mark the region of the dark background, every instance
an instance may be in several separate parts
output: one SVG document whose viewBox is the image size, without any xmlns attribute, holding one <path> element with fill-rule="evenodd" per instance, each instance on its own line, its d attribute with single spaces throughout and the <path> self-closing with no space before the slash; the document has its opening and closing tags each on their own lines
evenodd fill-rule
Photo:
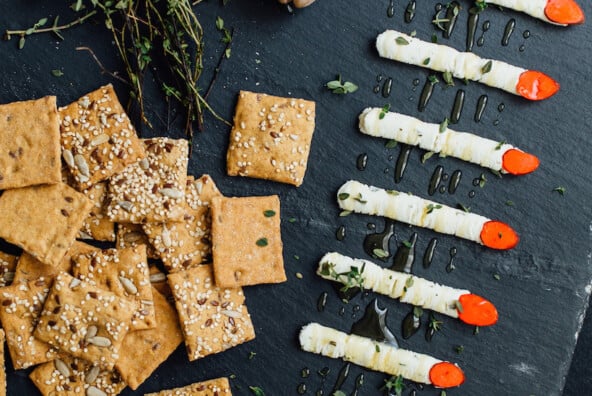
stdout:
<svg viewBox="0 0 592 396">
<path fill-rule="evenodd" d="M 182 346 L 136 393 L 126 390 L 123 395 L 139 394 L 233 373 L 232 387 L 237 395 L 249 394 L 248 386 L 260 386 L 269 394 L 296 394 L 297 385 L 306 383 L 309 395 L 322 388 L 329 395 L 343 362 L 300 352 L 297 341 L 298 328 L 312 320 L 347 331 L 375 296 L 357 297 L 348 304 L 341 303 L 331 285 L 314 274 L 318 259 L 327 251 L 335 250 L 356 257 L 366 257 L 361 246 L 370 221 L 380 229 L 385 221 L 367 216 L 339 217 L 334 193 L 349 178 L 427 196 L 428 181 L 436 165 L 443 165 L 447 174 L 460 168 L 464 174 L 456 194 L 438 193 L 432 198 L 452 206 L 460 203 L 481 214 L 508 222 L 521 234 L 521 243 L 511 252 L 499 252 L 443 235 L 430 270 L 420 266 L 425 247 L 435 233 L 398 224 L 391 250 L 418 231 L 416 274 L 455 287 L 466 288 L 493 301 L 500 312 L 500 322 L 473 335 L 473 329 L 451 318 L 441 317 L 443 329 L 429 344 L 423 337 L 428 315 L 424 313 L 422 330 L 400 346 L 459 363 L 468 377 L 461 388 L 446 391 L 448 395 L 560 395 L 569 371 L 565 395 L 592 394 L 592 370 L 585 359 L 592 347 L 592 323 L 586 322 L 571 371 L 570 364 L 587 303 L 592 272 L 590 260 L 591 235 L 589 128 L 592 120 L 590 109 L 592 34 L 589 24 L 567 28 L 556 27 L 520 14 L 491 7 L 480 18 L 492 22 L 483 46 L 473 48 L 477 54 L 544 71 L 561 82 L 561 92 L 547 101 L 535 103 L 477 84 L 455 80 L 455 88 L 439 84 L 425 113 L 417 112 L 417 101 L 428 71 L 378 58 L 372 42 L 386 27 L 408 32 L 416 29 L 418 37 L 428 41 L 435 30 L 431 23 L 434 2 L 418 3 L 415 21 L 406 25 L 403 15 L 407 2 L 395 2 L 395 17 L 387 19 L 388 0 L 366 2 L 318 0 L 312 7 L 291 14 L 271 0 L 232 0 L 225 8 L 213 0 L 196 6 L 206 36 L 205 70 L 199 85 L 205 90 L 224 46 L 213 24 L 219 14 L 235 31 L 231 57 L 224 62 L 208 102 L 225 118 L 231 120 L 238 90 L 244 89 L 317 101 L 317 124 L 304 186 L 297 188 L 264 181 L 225 176 L 225 156 L 229 127 L 207 115 L 204 132 L 195 136 L 190 174 L 211 173 L 224 195 L 232 196 L 280 194 L 282 205 L 282 233 L 288 283 L 251 287 L 245 291 L 258 339 L 218 355 L 189 364 Z M 457 88 L 466 90 L 465 108 L 459 124 L 452 128 L 506 141 L 539 156 L 542 166 L 532 175 L 499 179 L 479 167 L 450 158 L 433 157 L 422 165 L 422 151 L 414 148 L 402 183 L 393 183 L 393 166 L 401 148 L 385 149 L 383 141 L 358 134 L 356 117 L 364 107 L 391 104 L 393 109 L 437 124 L 449 114 Z M 78 46 L 90 46 L 109 71 L 122 69 L 109 36 L 97 18 L 64 33 L 64 42 L 49 34 L 30 36 L 20 51 L 15 40 L 0 43 L 0 103 L 54 94 L 63 106 L 101 85 L 112 81 L 125 104 L 128 89 L 103 74 L 87 52 L 74 50 Z M 0 6 L 0 30 L 28 27 L 43 16 L 69 22 L 77 16 L 63 4 L 34 1 L 1 1 Z M 167 135 L 182 138 L 182 116 L 164 103 L 158 88 L 149 76 L 147 83 L 148 110 L 154 129 L 140 128 L 143 136 Z M 387 376 L 354 367 L 343 389 L 351 393 L 355 377 L 364 371 L 366 380 L 359 394 L 374 394 Z M 389 325 L 398 336 L 401 321 L 411 307 L 379 296 L 380 304 L 389 308 Z M 348 96 L 333 95 L 322 86 L 338 73 L 361 88 Z M 463 9 L 451 40 L 438 40 L 461 50 L 465 45 L 467 9 L 471 1 L 461 1 Z M 9 368 L 9 394 L 36 392 L 25 371 L 14 372 Z M 393 91 L 388 99 L 373 92 L 378 76 L 393 78 Z M 482 93 L 490 99 L 481 123 L 473 122 L 475 104 Z M 507 48 L 499 44 L 508 19 L 516 18 L 516 30 Z M 456 270 L 449 274 L 444 270 L 451 247 L 457 247 Z M 330 295 L 324 313 L 317 312 L 316 300 L 324 290 Z M 356 157 L 363 152 L 370 156 L 365 172 L 356 170 Z M 346 225 L 346 240 L 337 242 L 334 231 L 341 225 Z M 483 172 L 488 180 L 482 189 L 471 184 Z M 436 395 L 440 392 L 427 386 L 419 395 Z M 552 191 L 558 185 L 567 188 L 564 197 Z M 326 366 L 331 370 L 324 380 L 317 372 Z M 309 378 L 300 377 L 304 366 L 312 371 Z M 585 14 L 592 15 L 592 6 L 582 2 Z M 51 70 L 62 70 L 63 77 L 53 77 Z M 521 35 L 528 29 L 532 35 L 527 40 Z M 460 344 L 465 349 L 460 354 L 455 351 Z"/>
</svg>

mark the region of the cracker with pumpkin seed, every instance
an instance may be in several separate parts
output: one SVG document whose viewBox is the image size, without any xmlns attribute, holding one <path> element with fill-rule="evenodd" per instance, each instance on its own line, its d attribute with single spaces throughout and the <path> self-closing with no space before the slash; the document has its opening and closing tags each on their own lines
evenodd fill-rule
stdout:
<svg viewBox="0 0 592 396">
<path fill-rule="evenodd" d="M 24 187 L 34 185 L 59 183 L 61 179 L 60 170 L 61 168 L 59 122 L 55 96 L 48 96 L 41 99 L 17 102 L 0 105 L 0 141 L 3 147 L 0 153 L 0 190 Z"/>
<path fill-rule="evenodd" d="M 222 196 L 211 177 L 208 175 L 204 175 L 195 181 L 192 177 L 188 177 L 185 193 L 186 208 L 182 222 L 150 223 L 143 225 L 143 229 L 162 260 L 167 271 L 174 272 L 207 262 L 211 262 L 211 237 L 210 233 L 211 223 L 209 204 L 213 197 Z"/>
<path fill-rule="evenodd" d="M 134 247 L 142 245 L 146 246 L 147 257 L 151 259 L 160 259 L 154 248 L 149 241 L 148 237 L 143 230 L 142 226 L 138 224 L 126 223 L 117 223 L 116 246 L 119 249 L 130 247 Z"/>
<path fill-rule="evenodd" d="M 0 290 L 1 305 L 0 310 L 0 320 L 5 331 L 8 349 L 14 369 L 23 369 L 33 365 L 53 360 L 57 355 L 56 350 L 46 343 L 32 336 L 50 286 L 43 277 L 27 283 L 14 284 Z"/>
<path fill-rule="evenodd" d="M 223 287 L 233 287 L 269 283 L 278 283 L 286 281 L 282 252 L 282 244 L 280 226 L 280 202 L 277 195 L 264 197 L 220 198 L 214 198 L 211 205 L 212 221 L 212 242 L 213 264 L 216 285 Z"/>
<path fill-rule="evenodd" d="M 61 137 L 62 157 L 67 165 L 79 190 L 83 190 L 120 172 L 128 165 L 145 156 L 144 148 L 132 124 L 120 103 L 111 83 L 85 95 L 73 103 L 59 109 L 61 121 L 60 130 Z"/>
<path fill-rule="evenodd" d="M 191 361 L 213 354 L 221 352 L 255 338 L 255 332 L 245 303 L 245 299 L 242 288 L 222 289 L 215 285 L 211 265 L 201 265 L 193 268 L 168 275 L 168 281 L 172 291 L 184 336 L 188 356 Z"/>
<path fill-rule="evenodd" d="M 35 368 L 29 375 L 30 378 L 43 396 L 90 396 L 94 395 L 101 396 L 114 396 L 120 393 L 127 386 L 116 371 L 112 371 L 102 370 L 99 366 L 82 359 L 69 356 L 64 356 L 53 361 L 42 364 Z"/>
<path fill-rule="evenodd" d="M 43 263 L 55 266 L 59 264 L 74 241 L 84 219 L 89 213 L 92 203 L 82 194 L 65 184 L 59 184 L 35 186 L 5 191 L 0 197 L 0 238 L 19 246 Z"/>
<path fill-rule="evenodd" d="M 109 199 L 110 203 L 107 209 L 107 214 L 111 220 L 118 222 L 141 224 L 155 222 L 182 221 L 184 214 L 184 198 L 187 175 L 188 151 L 188 141 L 184 139 L 177 140 L 162 137 L 143 140 L 146 150 L 146 158 L 128 166 L 119 173 L 111 177 L 109 185 Z"/>
<path fill-rule="evenodd" d="M 106 208 L 107 190 L 107 182 L 100 182 L 83 191 L 83 193 L 92 201 L 93 206 L 88 216 L 84 221 L 83 225 L 78 235 L 79 238 L 84 239 L 92 239 L 102 241 L 114 242 L 116 238 L 115 233 L 115 223 L 110 220 L 104 213 Z"/>
<path fill-rule="evenodd" d="M 168 390 L 164 390 L 159 392 L 145 394 L 145 396 L 232 396 L 232 394 L 228 378 L 224 377 L 191 384 L 184 387 L 176 388 Z"/>
<path fill-rule="evenodd" d="M 89 284 L 63 272 L 57 275 L 46 299 L 33 335 L 38 339 L 46 342 L 64 352 L 100 365 L 103 369 L 112 370 L 119 357 L 119 349 L 124 338 L 128 332 L 131 320 L 138 307 L 136 302 L 116 295 L 104 289 Z"/>
<path fill-rule="evenodd" d="M 114 366 L 131 389 L 136 390 L 176 349 L 183 341 L 183 335 L 178 321 L 178 317 L 175 308 L 158 291 L 153 290 L 154 305 L 157 327 L 147 330 L 130 332 L 124 339 L 120 352 L 120 357 Z"/>
<path fill-rule="evenodd" d="M 104 288 L 121 297 L 136 301 L 138 306 L 133 315 L 131 322 L 131 330 L 151 329 L 156 326 L 151 285 L 149 277 L 145 245 L 132 248 L 99 250 L 73 257 L 72 275 L 90 285 Z"/>
<path fill-rule="evenodd" d="M 19 257 L 2 252 L 0 252 L 0 287 L 4 287 L 10 285 L 13 281 L 15 277 L 15 272 L 17 264 Z"/>
</svg>

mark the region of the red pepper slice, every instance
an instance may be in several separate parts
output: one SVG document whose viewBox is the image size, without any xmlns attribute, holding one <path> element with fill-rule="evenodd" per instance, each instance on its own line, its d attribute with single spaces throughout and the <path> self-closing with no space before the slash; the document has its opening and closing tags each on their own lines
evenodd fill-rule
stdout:
<svg viewBox="0 0 592 396">
<path fill-rule="evenodd" d="M 508 225 L 502 222 L 495 220 L 490 220 L 483 225 L 480 235 L 480 239 L 485 246 L 495 249 L 502 250 L 510 249 L 516 246 L 519 241 L 519 237 L 515 231 Z"/>
<path fill-rule="evenodd" d="M 456 310 L 458 310 L 459 319 L 465 323 L 477 326 L 489 326 L 495 324 L 498 319 L 498 313 L 496 307 L 489 301 L 480 296 L 472 294 L 465 294 L 459 297 L 460 307 Z"/>
<path fill-rule="evenodd" d="M 527 99 L 534 100 L 541 100 L 546 99 L 555 94 L 559 90 L 560 86 L 555 80 L 541 72 L 531 70 L 527 70 L 520 75 L 519 80 L 516 86 L 516 92 L 520 95 Z"/>
<path fill-rule="evenodd" d="M 521 151 L 517 149 L 510 149 L 503 154 L 502 161 L 502 168 L 509 173 L 515 175 L 522 175 L 530 173 L 537 169 L 539 165 L 539 159 L 535 156 L 531 154 Z"/>
<path fill-rule="evenodd" d="M 548 0 L 545 9 L 545 16 L 551 21 L 560 24 L 582 24 L 585 20 L 585 16 L 582 10 L 576 2 L 572 0 Z"/>
<path fill-rule="evenodd" d="M 459 386 L 465 381 L 465 377 L 463 371 L 459 367 L 452 363 L 448 362 L 441 362 L 432 366 L 429 373 L 429 378 L 432 384 L 437 387 L 442 388 L 447 388 Z"/>
</svg>

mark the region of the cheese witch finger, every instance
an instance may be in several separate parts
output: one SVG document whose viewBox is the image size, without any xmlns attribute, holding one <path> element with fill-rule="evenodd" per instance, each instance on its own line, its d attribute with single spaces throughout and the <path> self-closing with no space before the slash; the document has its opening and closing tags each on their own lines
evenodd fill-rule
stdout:
<svg viewBox="0 0 592 396">
<path fill-rule="evenodd" d="M 534 17 L 550 23 L 561 25 L 579 24 L 584 22 L 585 16 L 582 10 L 574 0 L 487 0 L 486 3 L 493 4 L 525 13 Z"/>
<path fill-rule="evenodd" d="M 451 156 L 498 171 L 515 175 L 523 175 L 533 171 L 539 166 L 539 159 L 535 156 L 524 152 L 506 143 L 480 137 L 470 133 L 458 132 L 441 125 L 423 122 L 419 119 L 394 112 L 385 112 L 379 108 L 367 108 L 359 115 L 359 128 L 362 133 L 372 136 L 395 140 L 406 144 L 418 146 L 422 149 L 447 156 Z"/>
<path fill-rule="evenodd" d="M 326 327 L 316 323 L 310 323 L 302 328 L 299 337 L 301 348 L 305 351 L 319 354 L 329 357 L 342 359 L 373 370 L 396 376 L 400 376 L 415 382 L 433 385 L 440 388 L 448 388 L 461 385 L 465 379 L 463 371 L 455 364 L 437 359 L 431 356 L 397 348 L 391 345 L 355 335 L 350 335 L 332 328 Z"/>
<path fill-rule="evenodd" d="M 356 286 L 398 299 L 402 302 L 425 308 L 456 318 L 470 325 L 481 326 L 489 326 L 495 324 L 498 319 L 498 312 L 494 305 L 487 300 L 466 290 L 451 288 L 410 274 L 394 271 L 381 267 L 370 261 L 362 259 L 354 259 L 335 252 L 326 254 L 320 261 L 317 271 L 318 275 L 325 279 L 350 285 L 352 280 L 348 275 L 354 271 L 358 276 Z"/>
<path fill-rule="evenodd" d="M 515 231 L 508 225 L 499 221 L 489 219 L 483 216 L 452 208 L 411 194 L 369 186 L 353 180 L 345 183 L 338 191 L 337 200 L 341 209 L 358 213 L 381 216 L 413 225 L 432 229 L 441 233 L 453 235 L 479 243 L 494 249 L 504 250 L 513 248 L 519 242 L 519 238 Z"/>
<path fill-rule="evenodd" d="M 389 59 L 430 69 L 441 72 L 450 72 L 455 78 L 474 80 L 490 86 L 495 87 L 531 100 L 542 100 L 554 95 L 559 89 L 559 84 L 546 74 L 536 71 L 523 69 L 498 60 L 484 59 L 470 52 L 461 52 L 447 46 L 423 41 L 400 32 L 392 30 L 388 30 L 377 36 L 376 47 L 380 56 Z"/>
</svg>

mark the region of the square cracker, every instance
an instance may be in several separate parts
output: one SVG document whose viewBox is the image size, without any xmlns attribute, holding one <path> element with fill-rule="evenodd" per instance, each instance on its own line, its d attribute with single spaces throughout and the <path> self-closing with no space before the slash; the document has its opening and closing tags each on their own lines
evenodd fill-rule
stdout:
<svg viewBox="0 0 592 396">
<path fill-rule="evenodd" d="M 143 245 L 133 248 L 98 250 L 72 257 L 73 264 L 72 271 L 73 276 L 93 286 L 101 287 L 112 292 L 117 295 L 137 302 L 138 307 L 134 312 L 131 323 L 131 330 L 150 329 L 156 326 L 153 303 L 152 290 L 149 275 L 145 246 Z"/>
<path fill-rule="evenodd" d="M 86 190 L 82 191 L 92 202 L 93 206 L 89 214 L 85 219 L 82 227 L 78 235 L 79 238 L 84 239 L 92 239 L 102 241 L 114 242 L 116 240 L 115 229 L 115 223 L 110 220 L 105 213 L 106 208 L 107 190 L 108 182 L 100 182 L 90 187 Z"/>
<path fill-rule="evenodd" d="M 153 289 L 154 305 L 157 327 L 153 329 L 130 332 L 124 339 L 120 352 L 120 358 L 116 363 L 115 367 L 130 388 L 136 390 L 176 349 L 183 341 L 183 336 L 175 308 L 157 291 Z"/>
<path fill-rule="evenodd" d="M 145 396 L 232 396 L 230 385 L 228 379 L 223 377 L 219 378 L 192 384 L 183 387 L 152 393 L 145 394 Z"/>
<path fill-rule="evenodd" d="M 58 265 L 74 241 L 84 219 L 89 213 L 92 203 L 82 194 L 64 184 L 60 184 L 37 186 L 5 191 L 0 198 L 0 237 L 19 246 L 45 264 Z"/>
<path fill-rule="evenodd" d="M 255 332 L 246 306 L 244 302 L 245 298 L 241 288 L 224 289 L 214 286 L 211 265 L 201 265 L 191 269 L 168 275 L 168 281 L 172 291 L 184 336 L 188 356 L 191 361 L 213 354 L 218 353 L 255 338 Z"/>
<path fill-rule="evenodd" d="M 282 244 L 280 226 L 280 202 L 278 196 L 227 198 L 214 198 L 211 205 L 212 215 L 212 244 L 213 262 L 216 286 L 224 287 L 233 287 L 266 283 L 278 283 L 286 281 L 282 252 Z"/>
<path fill-rule="evenodd" d="M 121 171 L 128 165 L 145 156 L 144 149 L 127 115 L 119 102 L 111 83 L 92 92 L 65 107 L 58 109 L 62 120 L 60 125 L 62 156 L 79 190 L 83 190 L 99 182 L 107 179 L 112 175 Z"/>
<path fill-rule="evenodd" d="M 107 214 L 111 220 L 118 222 L 141 224 L 151 222 L 182 221 L 184 213 L 184 194 L 187 176 L 188 150 L 188 141 L 183 139 L 175 140 L 162 137 L 143 140 L 147 154 L 146 158 L 128 166 L 110 179 L 109 190 L 109 197 L 110 203 L 107 210 Z"/>
<path fill-rule="evenodd" d="M 40 365 L 33 370 L 29 375 L 29 377 L 37 387 L 43 396 L 88 396 L 92 392 L 87 390 L 94 388 L 99 390 L 104 393 L 95 392 L 94 394 L 110 396 L 114 396 L 120 393 L 126 386 L 125 382 L 121 379 L 118 373 L 114 371 L 110 372 L 105 370 L 101 370 L 100 367 L 82 359 L 69 356 L 63 356 L 62 358 Z"/>
<path fill-rule="evenodd" d="M 158 259 L 160 258 L 151 244 L 148 237 L 143 230 L 142 226 L 138 224 L 126 223 L 117 223 L 116 245 L 117 249 L 121 249 L 129 247 L 134 247 L 142 245 L 146 245 L 146 251 L 148 259 Z"/>
<path fill-rule="evenodd" d="M 0 319 L 5 332 L 9 352 L 15 369 L 23 369 L 33 365 L 53 360 L 57 355 L 56 350 L 46 343 L 32 336 L 49 289 L 49 285 L 44 278 L 40 279 L 26 283 L 13 284 L 0 290 Z"/>
<path fill-rule="evenodd" d="M 40 340 L 47 342 L 64 352 L 99 365 L 104 369 L 111 370 L 119 356 L 119 348 L 128 330 L 133 313 L 138 309 L 136 303 L 125 298 L 121 298 L 110 292 L 88 284 L 63 272 L 57 275 L 43 307 L 34 335 Z"/>
<path fill-rule="evenodd" d="M 10 285 L 13 281 L 15 277 L 15 273 L 17 262 L 20 259 L 16 256 L 12 255 L 2 252 L 0 252 L 0 287 L 4 287 Z"/>
<path fill-rule="evenodd" d="M 53 184 L 61 182 L 61 172 L 59 124 L 55 95 L 35 100 L 18 102 L 0 105 L 0 141 L 3 145 L 0 149 L 0 190 L 24 187 L 32 185 L 45 184 Z"/>
<path fill-rule="evenodd" d="M 193 266 L 211 262 L 211 222 L 209 205 L 212 198 L 222 195 L 209 175 L 204 175 L 196 180 L 188 178 L 185 193 L 186 207 L 183 222 L 151 223 L 143 225 L 143 229 L 162 260 L 167 271 L 174 272 Z"/>
<path fill-rule="evenodd" d="M 279 97 L 245 91 L 240 91 L 238 102 L 235 110 L 234 123 L 230 137 L 230 141 L 227 153 L 227 174 L 233 176 L 239 175 L 271 180 L 300 186 L 304 179 L 315 123 L 315 102 L 301 99 Z"/>
</svg>

